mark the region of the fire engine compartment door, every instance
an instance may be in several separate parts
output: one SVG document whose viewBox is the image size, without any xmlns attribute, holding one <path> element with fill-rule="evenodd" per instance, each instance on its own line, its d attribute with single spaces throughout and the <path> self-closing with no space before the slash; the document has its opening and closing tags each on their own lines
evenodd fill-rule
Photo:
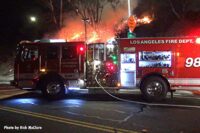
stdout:
<svg viewBox="0 0 200 133">
<path fill-rule="evenodd" d="M 61 68 L 61 72 L 65 78 L 66 79 L 77 79 L 79 78 L 79 74 L 82 73 L 83 73 L 83 60 L 82 55 L 78 55 L 76 49 L 77 51 L 76 47 L 77 49 L 76 45 L 66 45 L 68 46 L 64 46 L 62 47 L 62 51 Z"/>
<path fill-rule="evenodd" d="M 120 60 L 121 58 L 120 65 L 120 78 L 121 86 L 127 88 L 132 88 L 136 86 L 136 54 L 134 53 L 124 53 L 120 55 Z"/>
<path fill-rule="evenodd" d="M 53 71 L 58 72 L 59 70 L 59 62 L 60 64 L 59 59 L 59 46 L 53 45 L 52 46 L 48 46 L 46 50 L 46 54 L 45 63 L 46 69 L 49 71 Z"/>
</svg>

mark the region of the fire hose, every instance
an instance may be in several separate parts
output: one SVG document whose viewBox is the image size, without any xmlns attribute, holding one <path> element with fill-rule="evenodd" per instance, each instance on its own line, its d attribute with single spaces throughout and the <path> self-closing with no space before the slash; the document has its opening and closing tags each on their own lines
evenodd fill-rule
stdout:
<svg viewBox="0 0 200 133">
<path fill-rule="evenodd" d="M 127 102 L 135 104 L 137 104 L 145 106 L 150 106 L 165 107 L 172 107 L 187 108 L 193 108 L 200 109 L 200 106 L 187 105 L 173 104 L 166 104 L 154 103 L 150 103 L 135 101 L 121 98 L 114 95 L 107 91 L 101 84 L 98 79 L 98 74 L 99 76 L 100 71 L 98 71 L 95 76 L 95 79 L 100 88 L 107 94 L 113 98 L 118 100 L 120 101 Z"/>
</svg>

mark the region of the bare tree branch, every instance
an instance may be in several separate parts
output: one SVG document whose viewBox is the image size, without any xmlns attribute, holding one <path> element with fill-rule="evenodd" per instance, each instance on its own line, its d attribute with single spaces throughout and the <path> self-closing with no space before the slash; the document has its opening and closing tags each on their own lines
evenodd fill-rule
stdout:
<svg viewBox="0 0 200 133">
<path fill-rule="evenodd" d="M 95 28 L 97 24 L 98 25 L 101 22 L 102 14 L 104 8 L 103 7 L 107 4 L 117 5 L 119 2 L 119 0 L 69 0 L 67 1 L 71 4 L 71 8 L 72 6 L 74 11 L 75 10 L 82 18 L 89 18 L 90 20 L 90 25 Z M 78 9 L 78 13 L 77 11 Z"/>
<path fill-rule="evenodd" d="M 50 7 L 52 12 L 53 21 L 57 26 L 57 20 L 56 19 L 55 12 L 52 0 L 49 0 Z"/>
<path fill-rule="evenodd" d="M 171 0 L 169 0 L 169 1 L 172 11 L 177 18 L 180 19 L 181 19 L 181 15 L 176 11 L 174 6 Z"/>
</svg>

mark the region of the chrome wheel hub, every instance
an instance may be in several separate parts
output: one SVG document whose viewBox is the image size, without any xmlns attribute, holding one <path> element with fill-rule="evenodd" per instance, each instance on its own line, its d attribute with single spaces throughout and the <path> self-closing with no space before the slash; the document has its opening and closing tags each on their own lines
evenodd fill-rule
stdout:
<svg viewBox="0 0 200 133">
<path fill-rule="evenodd" d="M 56 94 L 60 92 L 61 88 L 59 84 L 55 83 L 49 83 L 47 86 L 47 93 L 50 94 Z"/>
<path fill-rule="evenodd" d="M 163 87 L 161 83 L 154 81 L 156 82 L 151 82 L 151 83 L 147 85 L 147 93 L 152 96 L 160 96 L 162 93 Z"/>
</svg>

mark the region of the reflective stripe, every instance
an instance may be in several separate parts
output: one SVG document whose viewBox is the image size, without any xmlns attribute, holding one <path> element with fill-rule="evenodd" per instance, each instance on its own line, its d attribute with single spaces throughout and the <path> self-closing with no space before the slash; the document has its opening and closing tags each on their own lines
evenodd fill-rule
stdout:
<svg viewBox="0 0 200 133">
<path fill-rule="evenodd" d="M 173 86 L 173 85 L 180 86 L 178 85 L 182 86 L 180 85 L 185 86 L 193 86 L 194 88 L 199 86 L 200 88 L 200 78 L 168 78 L 169 83 Z M 136 83 L 139 84 L 141 79 L 142 78 L 137 78 Z"/>
<path fill-rule="evenodd" d="M 61 73 L 60 75 L 66 79 L 79 79 L 79 73 Z"/>
<path fill-rule="evenodd" d="M 168 80 L 171 85 L 200 85 L 200 78 L 169 78 Z"/>
<path fill-rule="evenodd" d="M 32 79 L 38 75 L 34 73 L 20 73 L 19 75 L 19 79 Z"/>
<path fill-rule="evenodd" d="M 181 86 L 179 87 L 171 87 L 172 90 L 200 90 L 200 87 L 189 87 L 185 86 Z"/>
</svg>

